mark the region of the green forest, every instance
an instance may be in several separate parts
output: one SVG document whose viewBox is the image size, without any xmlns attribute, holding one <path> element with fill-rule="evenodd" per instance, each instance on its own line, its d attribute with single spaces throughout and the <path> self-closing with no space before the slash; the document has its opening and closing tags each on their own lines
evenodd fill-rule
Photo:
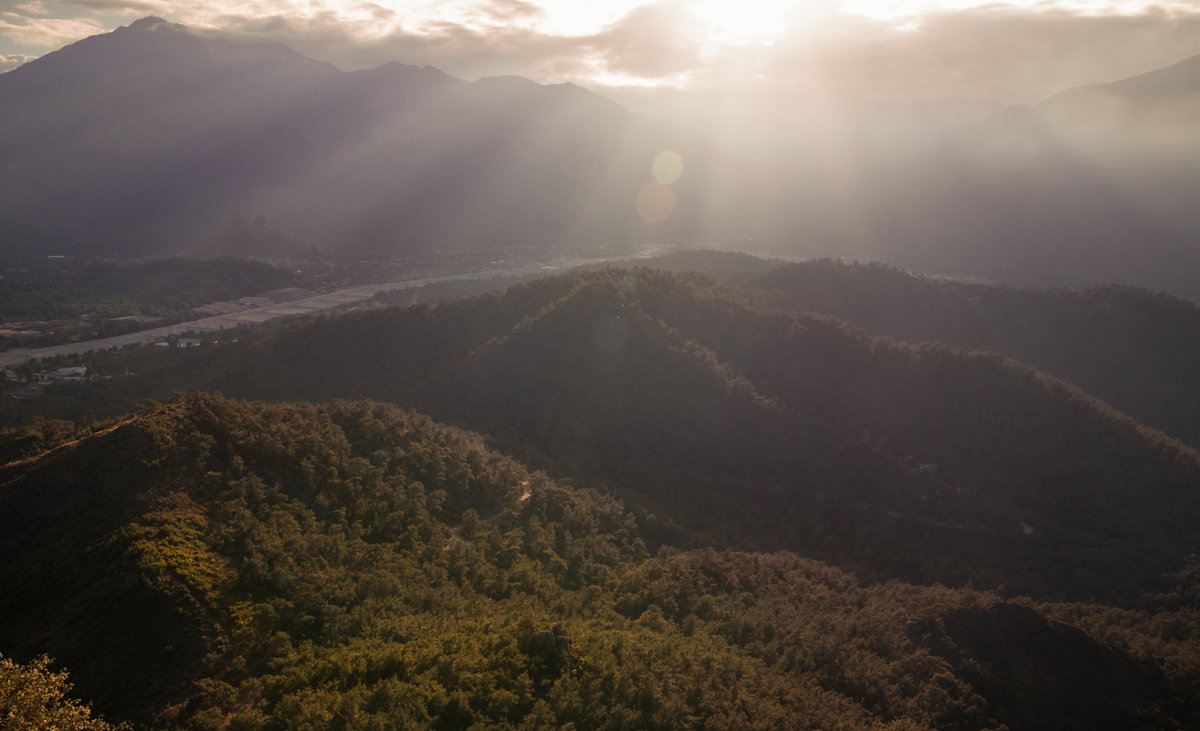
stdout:
<svg viewBox="0 0 1200 731">
<path fill-rule="evenodd" d="M 842 570 L 789 553 L 648 547 L 636 517 L 612 497 L 549 478 L 485 447 L 479 437 L 379 402 L 265 404 L 197 395 L 142 407 L 122 420 L 9 464 L 3 470 L 4 555 L 3 644 L 12 654 L 52 652 L 105 718 L 181 728 L 677 728 L 1020 728 L 1183 727 L 1197 720 L 1196 607 L 1149 613 L 1091 605 L 1007 601 L 989 592 L 888 582 L 864 585 Z"/>
<path fill-rule="evenodd" d="M 1092 387 L 1012 350 L 1032 343 L 1019 328 L 1002 347 L 954 341 L 952 327 L 916 335 L 867 315 L 827 314 L 795 293 L 817 288 L 785 282 L 813 274 L 796 264 L 751 271 L 727 259 L 699 274 L 613 267 L 546 278 L 439 306 L 380 308 L 248 333 L 237 342 L 183 352 L 148 349 L 88 356 L 97 379 L 5 405 L 0 457 L 0 629 L 0 724 L 60 714 L 62 728 L 710 728 L 1065 729 L 1195 728 L 1200 722 L 1200 459 L 1190 434 L 1164 425 L 1186 423 L 1187 399 L 1157 403 L 1162 425 L 1147 425 Z M 1039 328 L 1076 327 L 1088 311 L 1098 333 L 1143 305 L 1178 309 L 1178 327 L 1190 328 L 1193 306 L 1139 292 L 1011 293 L 1041 316 Z M 1006 292 L 918 281 L 892 269 L 816 262 L 808 268 L 862 281 L 861 292 L 936 289 L 946 313 L 970 290 L 980 299 L 966 319 L 1009 320 Z M 1091 342 L 1060 341 L 1059 363 L 1081 362 Z"/>
</svg>

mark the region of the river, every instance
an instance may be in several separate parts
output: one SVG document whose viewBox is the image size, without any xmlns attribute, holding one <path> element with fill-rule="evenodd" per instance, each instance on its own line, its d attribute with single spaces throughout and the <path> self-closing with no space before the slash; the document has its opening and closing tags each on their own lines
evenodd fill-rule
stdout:
<svg viewBox="0 0 1200 731">
<path fill-rule="evenodd" d="M 365 301 L 381 292 L 447 281 L 542 274 L 551 274 L 572 268 L 614 261 L 646 258 L 662 253 L 663 249 L 654 248 L 634 254 L 587 259 L 576 259 L 473 272 L 439 275 L 381 283 L 357 285 L 299 300 L 266 306 L 110 337 L 37 348 L 13 349 L 0 353 L 0 368 L 19 365 L 31 359 L 76 355 L 88 352 L 156 342 L 173 335 L 189 333 L 203 333 L 261 325 L 279 319 L 313 315 Z"/>
</svg>

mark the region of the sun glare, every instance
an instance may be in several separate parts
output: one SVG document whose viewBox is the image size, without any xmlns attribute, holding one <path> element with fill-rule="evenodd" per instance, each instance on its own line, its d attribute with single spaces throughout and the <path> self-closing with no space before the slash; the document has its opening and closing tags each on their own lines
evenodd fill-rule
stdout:
<svg viewBox="0 0 1200 731">
<path fill-rule="evenodd" d="M 995 9 L 1016 8 L 1055 10 L 1068 10 L 1081 13 L 1116 14 L 1142 14 L 1150 7 L 1168 8 L 1174 3 L 1143 0 L 1006 0 L 991 3 L 987 0 L 841 0 L 838 7 L 841 13 L 863 17 L 886 22 L 938 12 L 949 12 L 990 7 Z"/>
<path fill-rule="evenodd" d="M 687 5 L 693 18 L 701 24 L 710 40 L 736 44 L 769 42 L 779 36 L 796 12 L 788 3 L 780 3 L 775 0 L 702 0 Z"/>
</svg>

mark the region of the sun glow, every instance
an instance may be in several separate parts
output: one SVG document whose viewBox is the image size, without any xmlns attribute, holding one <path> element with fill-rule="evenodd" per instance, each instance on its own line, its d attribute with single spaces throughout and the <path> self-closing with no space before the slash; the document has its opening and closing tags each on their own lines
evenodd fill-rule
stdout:
<svg viewBox="0 0 1200 731">
<path fill-rule="evenodd" d="M 788 3 L 780 3 L 775 0 L 703 0 L 687 4 L 688 12 L 700 26 L 710 41 L 735 44 L 752 43 L 768 43 L 777 38 L 791 25 L 797 11 Z"/>
<path fill-rule="evenodd" d="M 1024 9 L 1051 12 L 1062 12 L 1067 11 L 1083 14 L 1112 15 L 1133 15 L 1145 13 L 1153 9 L 1170 11 L 1176 7 L 1194 8 L 1194 4 L 1183 2 L 1155 2 L 1148 0 L 1006 0 L 999 2 L 984 0 L 841 0 L 839 7 L 841 13 L 863 17 L 886 22 L 933 13 L 948 12 L 985 8 L 1000 10 Z"/>
</svg>

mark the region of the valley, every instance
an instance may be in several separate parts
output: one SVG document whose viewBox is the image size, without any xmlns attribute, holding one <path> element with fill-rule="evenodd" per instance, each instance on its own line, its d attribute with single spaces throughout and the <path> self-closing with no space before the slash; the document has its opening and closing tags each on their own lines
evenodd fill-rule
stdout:
<svg viewBox="0 0 1200 731">
<path fill-rule="evenodd" d="M 345 287 L 321 294 L 278 302 L 262 302 L 240 308 L 236 311 L 142 330 L 123 335 L 38 348 L 12 348 L 0 352 L 0 367 L 17 366 L 30 360 L 55 359 L 81 355 L 92 351 L 118 349 L 130 346 L 164 341 L 171 336 L 205 334 L 256 326 L 282 320 L 316 315 L 353 307 L 388 292 L 420 288 L 433 284 L 487 279 L 514 280 L 621 259 L 628 259 L 628 255 L 582 259 L 558 259 L 551 262 L 509 267 L 492 267 L 481 271 L 430 275 L 385 282 L 376 282 Z M 660 254 L 665 247 L 654 247 L 640 252 L 637 256 L 648 257 Z"/>
</svg>

